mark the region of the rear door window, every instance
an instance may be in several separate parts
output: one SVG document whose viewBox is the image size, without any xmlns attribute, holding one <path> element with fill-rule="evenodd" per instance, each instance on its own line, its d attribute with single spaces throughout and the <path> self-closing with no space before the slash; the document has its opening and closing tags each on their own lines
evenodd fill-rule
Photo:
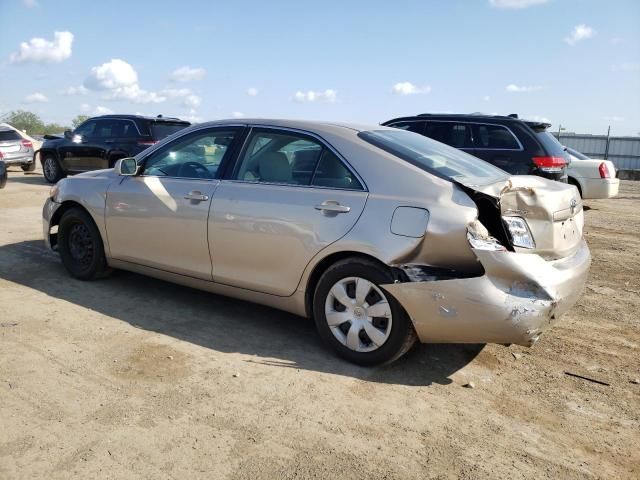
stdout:
<svg viewBox="0 0 640 480">
<path fill-rule="evenodd" d="M 428 137 L 456 148 L 468 148 L 472 147 L 471 136 L 471 130 L 470 125 L 462 123 L 452 122 L 445 122 L 429 121 L 426 126 L 425 135 Z"/>
<path fill-rule="evenodd" d="M 500 125 L 484 124 L 476 124 L 474 130 L 473 139 L 475 148 L 497 150 L 520 150 L 521 147 L 518 141 L 510 130 L 505 127 Z"/>
<path fill-rule="evenodd" d="M 166 122 L 162 122 L 152 122 L 150 126 L 152 136 L 154 140 L 159 141 L 191 125 L 187 123 L 176 123 Z"/>
<path fill-rule="evenodd" d="M 388 125 L 388 126 L 421 134 L 424 134 L 425 126 L 426 122 L 422 121 L 402 121 L 398 122 Z"/>
</svg>

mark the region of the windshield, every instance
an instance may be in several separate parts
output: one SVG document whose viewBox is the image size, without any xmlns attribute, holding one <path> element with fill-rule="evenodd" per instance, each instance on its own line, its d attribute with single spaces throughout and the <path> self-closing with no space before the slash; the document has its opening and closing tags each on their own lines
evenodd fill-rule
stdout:
<svg viewBox="0 0 640 480">
<path fill-rule="evenodd" d="M 159 122 L 155 122 L 151 124 L 152 135 L 154 140 L 158 141 L 189 126 L 189 123 L 179 123 Z"/>
<path fill-rule="evenodd" d="M 567 152 L 571 155 L 577 159 L 582 160 L 587 160 L 590 158 L 589 157 L 579 152 L 578 151 L 568 147 L 565 147 Z"/>
<path fill-rule="evenodd" d="M 458 181 L 462 183 L 466 181 L 479 184 L 484 184 L 497 181 L 508 176 L 506 172 L 480 159 L 449 146 L 415 133 L 396 129 L 390 130 L 365 131 L 358 134 L 360 138 L 428 172 L 445 179 Z"/>
</svg>

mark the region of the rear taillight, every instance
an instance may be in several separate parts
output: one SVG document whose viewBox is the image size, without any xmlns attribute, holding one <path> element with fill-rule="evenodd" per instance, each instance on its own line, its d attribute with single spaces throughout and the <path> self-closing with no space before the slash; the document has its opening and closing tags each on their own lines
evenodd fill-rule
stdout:
<svg viewBox="0 0 640 480">
<path fill-rule="evenodd" d="M 155 144 L 158 143 L 157 141 L 153 140 L 139 140 L 138 143 L 138 145 L 147 147 Z"/>
<path fill-rule="evenodd" d="M 561 172 L 567 163 L 565 157 L 549 156 L 545 156 L 541 157 L 533 157 L 532 160 L 535 165 L 541 170 L 545 172 Z"/>
<path fill-rule="evenodd" d="M 32 142 L 28 140 L 22 140 L 22 146 L 26 148 L 32 148 L 33 146 Z"/>
<path fill-rule="evenodd" d="M 611 176 L 608 167 L 603 161 L 599 166 L 598 168 L 599 172 L 601 178 L 611 178 Z"/>
</svg>

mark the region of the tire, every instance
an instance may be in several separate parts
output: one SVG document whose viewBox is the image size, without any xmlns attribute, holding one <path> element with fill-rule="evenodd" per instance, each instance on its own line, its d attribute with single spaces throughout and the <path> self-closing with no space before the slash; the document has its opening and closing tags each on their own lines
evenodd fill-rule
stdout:
<svg viewBox="0 0 640 480">
<path fill-rule="evenodd" d="M 54 156 L 49 155 L 44 158 L 43 164 L 43 174 L 47 182 L 54 184 L 59 180 L 65 176 L 60 165 Z"/>
<path fill-rule="evenodd" d="M 342 357 L 353 363 L 364 366 L 369 366 L 390 363 L 404 355 L 414 344 L 417 337 L 411 321 L 405 311 L 393 297 L 379 286 L 394 282 L 391 273 L 370 260 L 356 257 L 351 257 L 337 262 L 327 269 L 320 278 L 315 290 L 313 300 L 313 316 L 318 331 L 323 340 Z"/>
<path fill-rule="evenodd" d="M 62 263 L 71 275 L 82 280 L 93 280 L 108 275 L 111 271 L 107 264 L 104 252 L 104 247 L 99 230 L 88 213 L 80 208 L 72 208 L 63 213 L 58 226 L 58 244 Z"/>
<path fill-rule="evenodd" d="M 32 172 L 35 170 L 36 166 L 35 161 L 30 162 L 32 163 L 22 164 L 21 167 L 24 172 Z"/>
</svg>

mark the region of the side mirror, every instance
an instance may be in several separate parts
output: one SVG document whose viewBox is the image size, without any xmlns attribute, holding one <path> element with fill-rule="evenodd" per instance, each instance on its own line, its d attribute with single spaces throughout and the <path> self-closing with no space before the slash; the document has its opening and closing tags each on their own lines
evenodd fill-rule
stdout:
<svg viewBox="0 0 640 480">
<path fill-rule="evenodd" d="M 119 176 L 133 176 L 137 174 L 138 170 L 138 166 L 135 158 L 129 157 L 127 158 L 119 159 L 116 163 L 114 167 L 117 172 Z"/>
<path fill-rule="evenodd" d="M 70 130 L 65 130 L 64 133 L 64 138 L 70 140 L 73 138 L 73 132 Z"/>
</svg>

